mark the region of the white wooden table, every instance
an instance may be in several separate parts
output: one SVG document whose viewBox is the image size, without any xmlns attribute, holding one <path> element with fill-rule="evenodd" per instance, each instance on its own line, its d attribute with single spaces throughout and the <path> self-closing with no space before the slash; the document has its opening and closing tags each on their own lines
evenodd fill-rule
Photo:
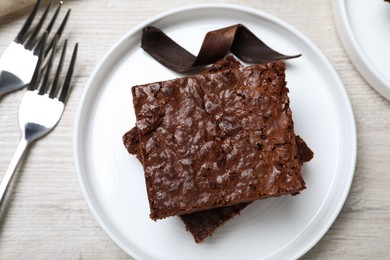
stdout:
<svg viewBox="0 0 390 260">
<path fill-rule="evenodd" d="M 113 0 L 67 0 L 64 7 L 72 7 L 72 13 L 65 34 L 73 44 L 77 40 L 80 44 L 77 72 L 74 81 L 74 87 L 69 104 L 59 125 L 49 136 L 34 145 L 28 157 L 20 166 L 19 173 L 12 191 L 6 217 L 0 220 L 0 259 L 130 259 L 102 230 L 92 215 L 82 195 L 75 173 L 72 146 L 74 121 L 81 95 L 90 74 L 102 57 L 117 40 L 131 28 L 146 19 L 163 11 L 193 3 L 207 3 L 213 1 L 199 0 L 195 1 L 187 0 L 180 1 L 136 0 L 131 1 Z M 358 142 L 358 156 L 354 180 L 347 200 L 340 214 L 331 228 L 319 243 L 302 258 L 309 259 L 339 259 L 343 258 L 356 259 L 388 259 L 390 252 L 390 113 L 390 103 L 375 92 L 357 72 L 344 51 L 336 30 L 330 0 L 277 0 L 238 0 L 225 2 L 242 4 L 259 9 L 281 18 L 302 32 L 316 44 L 332 63 L 344 84 L 352 103 L 357 126 Z M 20 137 L 17 123 L 17 113 L 23 90 L 0 98 L 0 179 L 4 174 Z M 0 53 L 4 50 L 14 37 L 24 21 L 26 12 L 19 12 L 0 18 Z"/>
</svg>

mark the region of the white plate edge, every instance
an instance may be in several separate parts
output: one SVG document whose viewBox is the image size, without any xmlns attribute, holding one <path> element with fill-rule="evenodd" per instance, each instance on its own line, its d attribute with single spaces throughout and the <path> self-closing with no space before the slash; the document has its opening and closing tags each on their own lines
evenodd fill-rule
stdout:
<svg viewBox="0 0 390 260">
<path fill-rule="evenodd" d="M 358 71 L 369 84 L 380 94 L 390 101 L 390 82 L 385 78 L 382 75 L 376 68 L 369 59 L 361 47 L 353 33 L 347 13 L 345 0 L 333 0 L 332 2 L 335 21 L 336 27 L 344 49 L 348 55 L 354 65 Z"/>
<path fill-rule="evenodd" d="M 134 27 L 121 37 L 117 41 L 108 51 L 98 63 L 87 82 L 80 100 L 81 104 L 77 112 L 75 120 L 75 126 L 79 122 L 82 115 L 85 102 L 81 102 L 87 98 L 90 86 L 103 66 L 110 58 L 117 48 L 126 41 L 126 39 L 144 27 L 167 16 L 193 9 L 212 8 L 219 8 L 232 9 L 264 17 L 282 27 L 286 28 L 291 31 L 304 41 L 314 52 L 322 58 L 326 66 L 330 69 L 341 86 L 344 86 L 341 80 L 326 56 L 314 45 L 315 44 L 299 31 L 279 18 L 254 8 L 236 4 L 229 4 L 215 3 L 213 4 L 196 4 L 188 5 L 163 12 L 144 21 Z M 339 200 L 338 208 L 334 212 L 333 217 L 328 220 L 328 225 L 326 225 L 309 246 L 303 247 L 293 258 L 298 258 L 308 252 L 324 235 L 329 229 L 339 214 L 349 193 L 350 187 L 352 183 L 356 162 L 357 147 L 356 128 L 352 107 L 345 88 L 341 88 L 342 99 L 345 101 L 348 116 L 351 120 L 350 124 L 351 128 L 350 137 L 353 148 L 351 151 L 351 161 L 348 172 L 350 176 L 348 186 L 342 200 Z M 74 157 L 77 177 L 85 200 L 94 217 L 102 228 L 117 245 L 124 251 L 132 257 L 138 259 L 142 259 L 134 252 L 129 250 L 120 240 L 116 238 L 93 206 L 92 199 L 82 185 L 84 183 L 80 168 L 79 157 L 79 133 L 78 128 L 74 127 L 74 139 L 73 143 L 74 149 Z M 273 257 L 279 250 L 273 254 L 265 257 Z M 286 244 L 282 249 L 290 245 Z"/>
</svg>

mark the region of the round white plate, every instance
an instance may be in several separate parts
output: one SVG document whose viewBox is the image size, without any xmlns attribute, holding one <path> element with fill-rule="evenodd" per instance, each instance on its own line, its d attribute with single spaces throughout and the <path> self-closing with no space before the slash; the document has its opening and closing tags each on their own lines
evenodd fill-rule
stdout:
<svg viewBox="0 0 390 260">
<path fill-rule="evenodd" d="M 372 87 L 374 87 L 381 95 L 390 100 L 390 13 L 390 4 L 380 0 L 333 0 L 333 4 L 334 14 L 339 35 L 347 53 L 357 69 Z"/>
<path fill-rule="evenodd" d="M 257 10 L 235 5 L 197 5 L 171 11 L 150 19 L 129 32 L 111 49 L 94 71 L 87 84 L 76 120 L 74 148 L 78 176 L 82 190 L 92 212 L 101 226 L 114 241 L 130 255 L 138 259 L 230 259 L 297 258 L 309 250 L 325 233 L 338 215 L 348 193 L 353 176 L 356 156 L 356 138 L 355 125 L 350 103 L 343 86 L 335 71 L 320 51 L 302 34 L 281 20 Z M 195 243 L 190 233 L 186 231 L 183 223 L 176 216 L 155 222 L 148 218 L 149 211 L 142 167 L 135 157 L 128 154 L 122 143 L 122 135 L 136 124 L 132 106 L 131 85 L 169 79 L 181 76 L 159 64 L 140 48 L 141 31 L 144 26 L 152 24 L 162 29 L 170 36 L 192 52 L 197 53 L 206 32 L 239 23 L 245 25 L 274 49 L 287 54 L 303 53 L 302 57 L 287 62 L 287 78 L 296 132 L 304 138 L 315 153 L 314 159 L 303 167 L 308 189 L 297 196 L 287 196 L 255 202 L 244 210 L 240 216 L 235 218 L 217 230 L 212 237 L 199 244 Z"/>
</svg>

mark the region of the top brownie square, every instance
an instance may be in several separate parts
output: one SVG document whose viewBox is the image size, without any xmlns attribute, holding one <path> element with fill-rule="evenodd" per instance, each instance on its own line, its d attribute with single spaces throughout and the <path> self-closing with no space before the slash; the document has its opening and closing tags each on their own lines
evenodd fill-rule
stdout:
<svg viewBox="0 0 390 260">
<path fill-rule="evenodd" d="M 246 67 L 229 69 L 166 81 L 132 87 L 133 101 L 135 110 L 149 203 L 151 212 L 150 217 L 155 220 L 170 216 L 184 214 L 216 207 L 226 206 L 268 197 L 297 193 L 306 187 L 301 172 L 285 77 L 285 66 L 282 61 L 263 65 L 255 65 Z"/>
</svg>

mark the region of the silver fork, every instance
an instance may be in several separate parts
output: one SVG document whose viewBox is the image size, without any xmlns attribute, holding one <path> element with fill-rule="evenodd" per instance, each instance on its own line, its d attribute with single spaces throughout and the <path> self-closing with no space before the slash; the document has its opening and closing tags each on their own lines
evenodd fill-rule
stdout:
<svg viewBox="0 0 390 260">
<path fill-rule="evenodd" d="M 21 139 L 14 155 L 0 185 L 0 210 L 2 209 L 5 199 L 5 195 L 19 163 L 29 145 L 33 142 L 49 133 L 56 125 L 62 116 L 67 99 L 71 80 L 75 64 L 78 47 L 78 43 L 75 44 L 73 52 L 65 78 L 61 87 L 59 87 L 60 83 L 61 72 L 65 56 L 67 41 L 65 40 L 54 78 L 51 81 L 51 72 L 57 44 L 57 36 L 53 42 L 52 52 L 44 69 L 38 65 L 35 71 L 27 90 L 22 99 L 19 110 L 19 124 L 22 134 Z M 40 44 L 39 59 L 39 64 L 44 55 L 45 49 L 45 40 Z M 41 75 L 41 69 L 44 70 L 44 75 Z"/>
<path fill-rule="evenodd" d="M 51 6 L 52 0 L 49 1 L 41 17 L 35 27 L 30 30 L 32 24 L 40 5 L 41 0 L 37 0 L 37 1 L 19 33 L 17 35 L 13 42 L 9 45 L 0 59 L 0 97 L 9 92 L 25 87 L 31 80 L 38 61 L 38 43 L 42 38 L 44 36 L 40 33 Z M 56 37 L 60 37 L 64 29 L 70 14 L 70 10 L 69 8 L 66 14 L 51 41 L 46 47 L 44 54 L 45 57 L 53 46 L 54 38 Z M 62 5 L 62 0 L 58 6 L 52 18 L 45 31 L 48 35 L 53 27 Z"/>
</svg>

